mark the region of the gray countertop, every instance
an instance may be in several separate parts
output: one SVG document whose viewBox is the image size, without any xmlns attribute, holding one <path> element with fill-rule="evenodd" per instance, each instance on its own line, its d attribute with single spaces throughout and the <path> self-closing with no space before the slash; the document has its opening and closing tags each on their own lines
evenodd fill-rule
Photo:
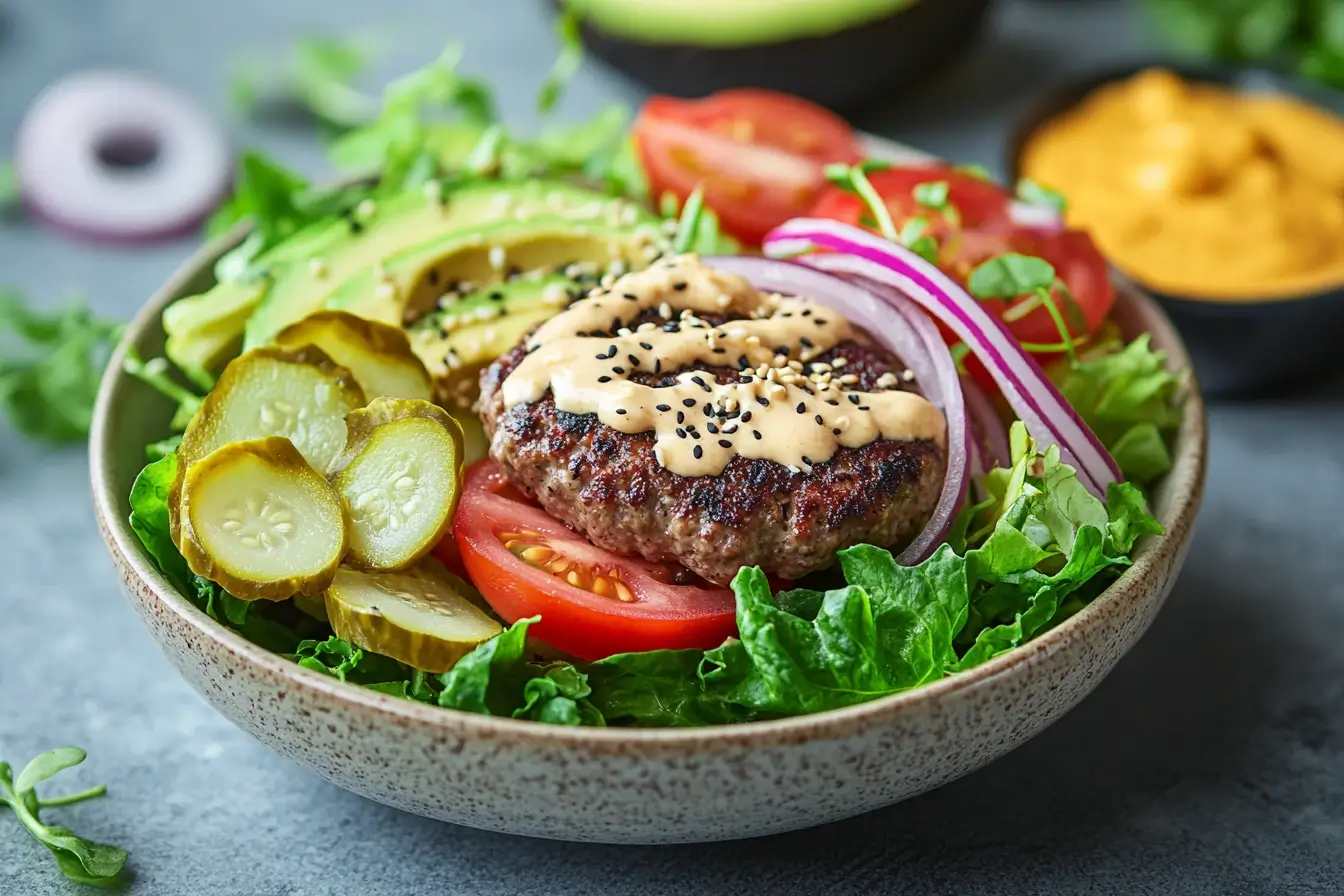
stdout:
<svg viewBox="0 0 1344 896">
<path fill-rule="evenodd" d="M 898 807 L 811 831 L 748 842 L 673 848 L 619 848 L 532 841 L 472 831 L 401 814 L 314 779 L 237 731 L 177 678 L 121 597 L 91 518 L 84 451 L 37 448 L 0 427 L 0 756 L 17 762 L 53 745 L 78 743 L 91 755 L 69 784 L 108 783 L 108 798 L 51 814 L 83 834 L 130 848 L 135 894 L 585 893 L 907 893 L 1339 894 L 1344 888 L 1344 601 L 1338 519 L 1344 492 L 1344 382 L 1293 398 L 1212 407 L 1212 461 L 1203 517 L 1183 576 L 1150 633 L 1093 696 L 1039 738 L 984 770 Z M 507 114 L 525 122 L 533 90 L 551 60 L 555 43 L 533 0 L 323 0 L 0 0 L 0 142 L 11 139 L 26 102 L 53 77 L 89 65 L 132 65 L 171 79 L 226 116 L 227 73 L 240 51 L 276 52 L 304 33 L 380 24 L 399 48 L 387 72 L 420 64 L 451 36 L 465 41 L 470 68 L 494 79 Z M 1062 74 L 1149 52 L 1133 14 L 1109 0 L 1038 0 L 1001 6 L 994 36 L 925 85 L 860 124 L 939 154 L 996 167 L 1012 114 L 1039 88 Z M 187 242 L 133 251 L 70 244 L 28 224 L 0 224 L 0 283 L 12 283 L 48 306 L 82 292 L 103 315 L 126 319 L 191 248 Z M 80 892 L 9 818 L 0 817 L 0 893 L 21 896 Z M 311 133 L 234 123 L 234 134 L 316 174 L 323 166 Z M 586 114 L 611 97 L 636 100 L 636 89 L 590 64 L 567 100 L 567 113 Z"/>
</svg>

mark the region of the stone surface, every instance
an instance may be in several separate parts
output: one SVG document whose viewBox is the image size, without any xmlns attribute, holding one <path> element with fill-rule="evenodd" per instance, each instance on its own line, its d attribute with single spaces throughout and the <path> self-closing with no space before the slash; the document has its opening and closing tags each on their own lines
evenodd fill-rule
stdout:
<svg viewBox="0 0 1344 896">
<path fill-rule="evenodd" d="M 1151 631 L 1093 696 L 1039 738 L 983 771 L 892 809 L 807 832 L 733 844 L 667 848 L 587 847 L 485 834 L 399 814 L 312 778 L 234 729 L 177 678 L 122 599 L 91 519 L 83 450 L 40 448 L 0 429 L 0 757 L 19 762 L 57 743 L 81 744 L 91 757 L 61 788 L 107 782 L 110 797 L 50 814 L 86 835 L 129 847 L 137 894 L 429 894 L 916 893 L 1335 894 L 1344 890 L 1344 594 L 1339 569 L 1338 507 L 1344 494 L 1344 381 L 1337 379 L 1308 394 L 1213 407 L 1211 469 L 1203 518 L 1182 579 Z M 469 67 L 494 79 L 510 119 L 528 122 L 531 93 L 555 50 L 548 26 L 531 0 L 427 0 L 177 3 L 166 0 L 0 0 L 0 135 L 10 140 L 27 100 L 55 76 L 89 65 L 133 65 L 172 79 L 225 116 L 228 73 L 239 53 L 279 51 L 300 34 L 380 25 L 396 48 L 385 72 L 418 64 L 452 36 L 467 44 Z M 1065 73 L 1148 52 L 1127 9 L 1102 0 L 1012 2 L 999 12 L 996 36 L 932 82 L 859 123 L 939 153 L 997 168 L 1011 117 L 1036 89 Z M 190 243 L 116 251 L 71 244 L 26 224 L 1 223 L 0 278 L 49 305 L 82 291 L 105 316 L 127 317 L 188 251 Z M 0 817 L 0 893 L 24 896 L 86 892 L 62 879 L 42 848 Z M 232 123 L 240 144 L 259 145 L 316 174 L 322 162 L 308 131 Z M 575 116 L 639 93 L 610 72 L 586 71 L 564 109 Z"/>
</svg>

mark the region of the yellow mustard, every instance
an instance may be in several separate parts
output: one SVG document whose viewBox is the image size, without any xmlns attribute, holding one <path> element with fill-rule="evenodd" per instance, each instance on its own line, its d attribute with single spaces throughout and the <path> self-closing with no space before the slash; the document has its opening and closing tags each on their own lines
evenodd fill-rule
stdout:
<svg viewBox="0 0 1344 896">
<path fill-rule="evenodd" d="M 1076 108 L 1047 123 L 1031 137 L 1023 151 L 1021 173 L 1068 196 L 1070 223 L 1090 230 L 1103 252 L 1123 271 L 1158 290 L 1214 300 L 1289 298 L 1344 283 L 1344 122 L 1321 109 L 1279 94 L 1241 93 L 1211 85 L 1187 83 L 1167 70 L 1153 69 L 1097 90 Z"/>
</svg>

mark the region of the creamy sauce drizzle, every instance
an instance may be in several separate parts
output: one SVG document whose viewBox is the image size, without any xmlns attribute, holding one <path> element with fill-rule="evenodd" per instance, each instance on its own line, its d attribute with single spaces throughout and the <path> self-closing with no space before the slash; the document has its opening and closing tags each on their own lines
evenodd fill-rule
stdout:
<svg viewBox="0 0 1344 896">
<path fill-rule="evenodd" d="M 859 447 L 877 439 L 945 441 L 946 425 L 942 414 L 920 395 L 896 389 L 862 393 L 845 388 L 843 367 L 814 380 L 807 375 L 808 362 L 856 335 L 851 325 L 832 308 L 810 301 L 758 292 L 745 278 L 705 266 L 694 256 L 680 256 L 623 277 L 545 322 L 528 341 L 529 353 L 502 384 L 505 407 L 537 401 L 550 389 L 558 409 L 577 414 L 593 413 L 605 424 L 623 433 L 655 432 L 655 458 L 669 471 L 682 476 L 718 475 L 734 455 L 770 460 L 803 472 L 832 457 L 840 446 Z M 695 363 L 739 369 L 746 361 L 740 382 L 716 383 L 711 373 L 681 369 Z M 670 374 L 676 371 L 674 384 L 655 388 L 628 379 L 633 373 Z M 629 330 L 636 318 L 654 308 L 668 325 Z M 699 313 L 741 317 L 716 326 L 699 317 Z"/>
</svg>

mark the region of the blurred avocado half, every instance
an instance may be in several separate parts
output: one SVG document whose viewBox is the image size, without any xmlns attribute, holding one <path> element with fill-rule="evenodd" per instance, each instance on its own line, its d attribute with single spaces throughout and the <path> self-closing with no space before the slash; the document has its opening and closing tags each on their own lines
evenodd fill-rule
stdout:
<svg viewBox="0 0 1344 896">
<path fill-rule="evenodd" d="M 579 17 L 585 46 L 591 53 L 658 92 L 685 97 L 700 96 L 730 87 L 761 87 L 790 93 L 842 111 L 882 99 L 922 77 L 969 44 L 979 31 L 992 0 L 550 0 L 555 7 L 572 10 Z"/>
</svg>

